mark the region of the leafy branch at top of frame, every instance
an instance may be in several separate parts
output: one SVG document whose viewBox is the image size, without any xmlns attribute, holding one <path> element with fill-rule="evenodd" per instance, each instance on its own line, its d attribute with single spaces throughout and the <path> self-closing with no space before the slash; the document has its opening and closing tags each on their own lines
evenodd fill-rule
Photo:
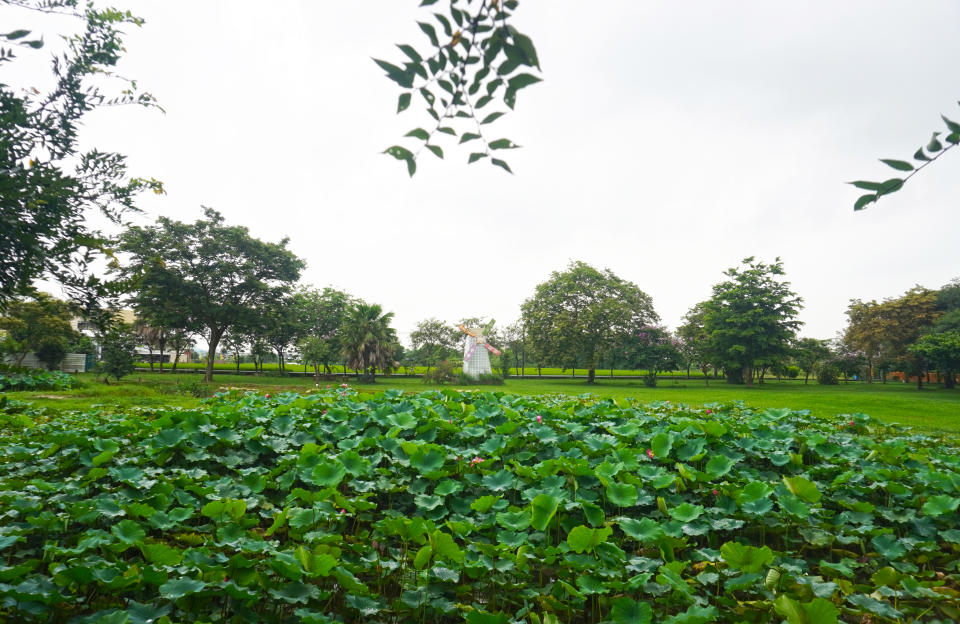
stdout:
<svg viewBox="0 0 960 624">
<path fill-rule="evenodd" d="M 444 158 L 443 148 L 434 141 L 442 135 L 460 137 L 459 144 L 477 140 L 484 146 L 469 154 L 468 164 L 488 157 L 492 164 L 512 173 L 508 164 L 493 152 L 520 147 L 508 138 L 489 139 L 485 133 L 485 127 L 502 117 L 507 111 L 482 112 L 484 108 L 496 101 L 501 101 L 511 110 L 515 108 L 517 92 L 542 80 L 524 68 L 540 70 L 539 60 L 532 41 L 508 23 L 519 4 L 518 0 L 449 0 L 449 14 L 433 13 L 433 22 L 417 22 L 432 46 L 431 53 L 423 54 L 409 44 L 396 45 L 407 58 L 399 65 L 377 59 L 373 59 L 402 90 L 398 100 L 397 113 L 409 109 L 416 94 L 424 101 L 426 113 L 435 121 L 430 130 L 418 126 L 404 136 L 419 142 L 414 151 L 401 145 L 390 146 L 383 152 L 406 163 L 409 175 L 415 175 L 418 155 L 425 148 L 439 158 Z M 420 7 L 436 4 L 438 0 L 422 0 Z M 458 127 L 466 122 L 467 128 Z"/>
<path fill-rule="evenodd" d="M 942 132 L 934 132 L 929 142 L 917 150 L 913 156 L 918 165 L 903 160 L 881 159 L 883 163 L 898 171 L 909 172 L 906 176 L 891 178 L 882 182 L 864 181 L 856 181 L 849 183 L 857 188 L 866 190 L 870 192 L 859 197 L 854 204 L 854 210 L 858 211 L 877 201 L 882 197 L 900 190 L 909 179 L 953 148 L 960 144 L 960 124 L 942 115 L 941 116 L 947 128 L 947 134 L 941 138 Z"/>
</svg>

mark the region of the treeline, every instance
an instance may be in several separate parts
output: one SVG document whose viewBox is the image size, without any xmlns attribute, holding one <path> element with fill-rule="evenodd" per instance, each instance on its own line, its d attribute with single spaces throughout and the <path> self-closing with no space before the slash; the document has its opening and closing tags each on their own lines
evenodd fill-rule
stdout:
<svg viewBox="0 0 960 624">
<path fill-rule="evenodd" d="M 902 296 L 878 302 L 853 300 L 847 310 L 849 325 L 833 341 L 798 337 L 802 299 L 789 287 L 780 258 L 769 264 L 751 257 L 724 272 L 710 298 L 691 307 L 675 333 L 662 326 L 651 297 L 636 284 L 578 261 L 552 274 L 523 303 L 517 321 L 489 329 L 487 341 L 503 350 L 491 363 L 502 371 L 546 368 L 585 369 L 590 383 L 598 370 L 644 370 L 646 384 L 655 385 L 659 372 L 696 369 L 706 381 L 721 376 L 731 384 L 763 383 L 767 375 L 810 378 L 828 384 L 845 378 L 884 379 L 893 371 L 921 379 L 929 371 L 938 371 L 949 387 L 960 365 L 960 282 L 955 281 L 935 291 L 916 287 Z M 245 227 L 227 225 L 219 212 L 205 208 L 204 218 L 187 224 L 162 217 L 152 226 L 129 228 L 113 241 L 117 258 L 105 283 L 115 295 L 108 306 L 81 310 L 102 349 L 103 371 L 118 377 L 130 372 L 136 343 L 176 357 L 198 337 L 207 342 L 206 379 L 212 379 L 217 351 L 237 363 L 245 359 L 261 369 L 265 358 L 274 359 L 282 373 L 290 357 L 320 373 L 331 373 L 334 366 L 358 370 L 371 381 L 380 371 L 456 365 L 462 354 L 463 334 L 452 324 L 433 318 L 420 321 L 410 335 L 410 347 L 402 346 L 392 325 L 393 313 L 341 290 L 297 284 L 305 263 L 286 248 L 287 239 L 272 244 L 253 238 Z M 69 327 L 69 315 L 79 310 L 43 294 L 12 302 L 0 322 L 0 348 L 16 355 L 32 349 L 54 362 L 57 354 L 83 338 Z M 118 322 L 117 309 L 133 307 L 137 321 L 128 327 Z M 459 319 L 466 327 L 486 324 L 483 318 Z"/>
</svg>

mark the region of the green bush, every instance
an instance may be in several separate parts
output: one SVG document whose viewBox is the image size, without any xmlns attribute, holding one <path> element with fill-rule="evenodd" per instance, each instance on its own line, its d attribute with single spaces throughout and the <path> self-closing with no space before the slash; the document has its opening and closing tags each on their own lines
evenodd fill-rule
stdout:
<svg viewBox="0 0 960 624">
<path fill-rule="evenodd" d="M 58 371 L 31 370 L 19 367 L 5 367 L 0 369 L 0 391 L 28 391 L 51 390 L 63 390 L 78 387 L 82 384 L 72 375 Z"/>
<path fill-rule="evenodd" d="M 451 383 L 457 380 L 457 376 L 454 372 L 454 367 L 451 362 L 444 360 L 431 370 L 425 372 L 422 377 L 423 383 L 440 384 Z"/>
<path fill-rule="evenodd" d="M 478 378 L 474 378 L 462 372 L 457 374 L 458 385 L 464 385 L 468 386 L 477 385 L 504 385 L 504 379 L 500 376 L 492 374 L 481 374 Z"/>
<path fill-rule="evenodd" d="M 817 382 L 821 385 L 837 385 L 839 381 L 840 372 L 834 365 L 824 365 L 819 370 L 817 376 Z"/>
</svg>

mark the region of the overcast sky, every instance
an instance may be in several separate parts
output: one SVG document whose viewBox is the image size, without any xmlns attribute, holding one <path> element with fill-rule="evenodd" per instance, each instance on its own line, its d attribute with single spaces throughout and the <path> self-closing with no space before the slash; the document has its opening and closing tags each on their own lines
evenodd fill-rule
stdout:
<svg viewBox="0 0 960 624">
<path fill-rule="evenodd" d="M 851 208 L 859 192 L 843 182 L 857 179 L 882 180 L 894 174 L 878 158 L 906 159 L 942 127 L 941 112 L 960 121 L 960 4 L 954 0 L 773 2 L 769 0 L 668 2 L 523 0 L 514 24 L 537 45 L 545 81 L 520 92 L 516 109 L 492 127 L 524 148 L 507 153 L 514 177 L 483 162 L 466 166 L 468 151 L 445 145 L 446 161 L 425 153 L 412 180 L 400 162 L 379 153 L 411 129 L 430 121 L 418 106 L 395 116 L 398 89 L 370 59 L 403 60 L 394 43 L 428 44 L 414 22 L 423 18 L 415 0 L 262 2 L 174 0 L 113 3 L 146 18 L 144 28 L 131 28 L 120 70 L 156 96 L 167 112 L 115 107 L 89 116 L 83 144 L 128 155 L 131 173 L 162 179 L 169 194 L 142 198 L 146 223 L 161 214 L 189 222 L 201 217 L 201 205 L 217 208 L 229 223 L 247 225 L 254 236 L 273 241 L 289 236 L 291 249 L 307 260 L 304 283 L 341 288 L 395 313 L 395 325 L 403 339 L 420 319 L 487 316 L 504 325 L 518 318 L 520 305 L 549 274 L 576 259 L 612 271 L 649 293 L 664 323 L 674 329 L 691 306 L 707 298 L 724 270 L 750 255 L 769 263 L 781 256 L 792 288 L 804 299 L 802 335 L 829 339 L 844 326 L 847 300 L 894 297 L 916 284 L 937 288 L 960 274 L 957 221 L 960 192 L 960 155 L 952 152 L 917 176 L 900 192 L 857 214 Z M 0 77 L 15 84 L 43 83 L 52 45 L 29 60 L 0 66 Z M 3 7 L 0 23 L 11 28 L 22 24 L 24 11 Z"/>
</svg>

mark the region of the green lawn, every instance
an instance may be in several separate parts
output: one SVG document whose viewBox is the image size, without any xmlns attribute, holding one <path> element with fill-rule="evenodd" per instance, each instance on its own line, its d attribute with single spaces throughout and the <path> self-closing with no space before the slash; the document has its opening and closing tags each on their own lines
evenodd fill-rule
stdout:
<svg viewBox="0 0 960 624">
<path fill-rule="evenodd" d="M 535 379 L 511 379 L 503 386 L 484 386 L 479 388 L 519 394 L 558 394 L 576 395 L 591 393 L 600 397 L 636 397 L 645 402 L 664 401 L 699 406 L 707 403 L 741 401 L 752 407 L 789 407 L 795 409 L 808 409 L 816 416 L 831 417 L 841 414 L 865 413 L 884 421 L 940 431 L 960 432 L 960 390 L 945 390 L 933 384 L 919 392 L 912 384 L 893 383 L 881 384 L 850 383 L 833 386 L 773 381 L 751 388 L 728 385 L 721 380 L 713 381 L 707 388 L 701 380 L 662 380 L 657 388 L 647 388 L 640 381 L 604 380 L 590 386 L 582 379 L 539 380 Z M 314 387 L 313 379 L 245 376 L 217 374 L 212 386 L 205 386 L 198 374 L 163 374 L 137 373 L 105 386 L 91 375 L 81 375 L 86 387 L 64 391 L 14 392 L 5 394 L 12 399 L 34 402 L 37 407 L 84 410 L 96 404 L 115 409 L 133 406 L 156 407 L 163 405 L 190 407 L 200 402 L 198 396 L 229 388 L 239 388 L 265 392 L 304 391 Z M 369 391 L 399 388 L 412 393 L 439 387 L 421 383 L 420 379 L 380 377 L 376 384 L 358 384 L 351 381 L 351 385 Z"/>
</svg>

